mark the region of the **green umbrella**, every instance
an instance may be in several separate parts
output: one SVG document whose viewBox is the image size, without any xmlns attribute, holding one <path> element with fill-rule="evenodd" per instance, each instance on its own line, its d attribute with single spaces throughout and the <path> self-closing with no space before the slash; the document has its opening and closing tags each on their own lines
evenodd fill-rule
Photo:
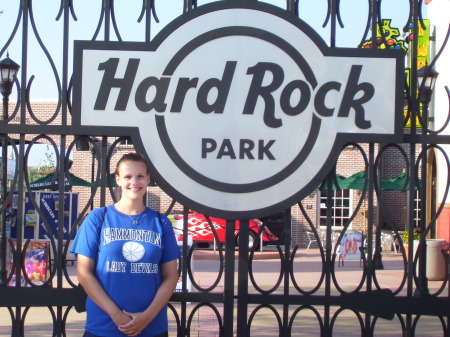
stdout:
<svg viewBox="0 0 450 337">
<path fill-rule="evenodd" d="M 59 178 L 54 179 L 55 175 L 55 172 L 52 172 L 43 177 L 40 178 L 30 183 L 31 190 L 52 189 L 58 189 Z M 65 176 L 64 185 L 67 186 L 90 186 L 90 183 L 74 175 L 71 172 L 69 178 Z"/>
<path fill-rule="evenodd" d="M 410 183 L 409 180 L 407 182 L 407 176 L 405 171 L 404 171 L 399 174 L 389 179 L 386 179 L 395 187 L 391 190 L 402 190 L 404 189 L 409 190 Z M 417 190 L 420 185 L 420 181 L 416 183 L 415 190 Z"/>
<path fill-rule="evenodd" d="M 335 190 L 341 190 L 345 189 L 343 186 L 343 184 L 346 178 L 344 176 L 337 174 L 332 180 L 332 189 Z M 327 188 L 327 179 L 324 179 L 322 183 L 319 185 L 318 189 L 323 190 Z M 338 186 L 337 187 L 335 181 L 337 181 Z M 335 178 L 337 179 L 334 179 Z"/>
<path fill-rule="evenodd" d="M 393 182 L 388 179 L 382 178 L 381 181 L 381 190 L 386 191 L 397 191 L 402 189 L 402 186 L 399 186 L 397 183 Z"/>
<path fill-rule="evenodd" d="M 343 181 L 341 185 L 342 189 L 353 189 L 362 190 L 364 187 L 364 183 L 366 179 L 366 173 L 364 170 L 356 173 L 347 178 Z"/>
<path fill-rule="evenodd" d="M 361 190 L 364 188 L 364 184 L 366 179 L 366 171 L 362 170 L 354 174 L 340 182 L 340 187 L 343 189 L 350 189 Z M 395 177 L 390 179 L 381 178 L 380 181 L 381 186 L 378 186 L 384 191 L 402 190 L 406 175 L 403 172 L 403 176 L 401 175 Z M 368 181 L 366 187 L 368 189 Z"/>
<path fill-rule="evenodd" d="M 381 187 L 381 191 L 402 191 L 404 186 L 406 190 L 409 189 L 409 181 L 405 187 L 406 177 L 406 172 L 403 172 L 389 179 L 382 178 L 380 179 Z M 342 184 L 346 189 L 362 190 L 364 186 L 364 181 L 366 177 L 365 171 L 360 171 L 347 178 Z"/>
</svg>

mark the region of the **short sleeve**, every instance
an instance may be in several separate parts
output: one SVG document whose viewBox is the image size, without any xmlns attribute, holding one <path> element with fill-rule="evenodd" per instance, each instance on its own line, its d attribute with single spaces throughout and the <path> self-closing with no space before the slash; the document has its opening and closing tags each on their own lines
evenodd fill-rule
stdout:
<svg viewBox="0 0 450 337">
<path fill-rule="evenodd" d="M 178 246 L 172 225 L 171 221 L 164 215 L 161 214 L 161 223 L 163 235 L 163 250 L 160 262 L 162 264 L 179 258 L 180 255 Z"/>
<path fill-rule="evenodd" d="M 94 260 L 97 260 L 98 253 L 100 241 L 100 232 L 102 224 L 102 219 L 104 218 L 105 208 L 100 208 L 94 210 L 89 213 L 83 222 L 78 231 L 75 238 L 71 248 L 71 251 L 75 256 L 79 254 L 90 258 Z"/>
</svg>

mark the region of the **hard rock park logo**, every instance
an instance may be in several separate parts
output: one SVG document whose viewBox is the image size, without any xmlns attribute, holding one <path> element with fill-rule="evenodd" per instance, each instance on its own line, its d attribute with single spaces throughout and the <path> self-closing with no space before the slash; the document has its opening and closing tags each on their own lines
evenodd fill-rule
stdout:
<svg viewBox="0 0 450 337">
<path fill-rule="evenodd" d="M 398 140 L 402 129 L 403 79 L 403 52 L 396 50 L 369 50 L 329 48 L 310 27 L 290 13 L 263 3 L 238 3 L 219 2 L 200 7 L 180 17 L 170 24 L 149 43 L 76 41 L 74 58 L 74 127 L 85 133 L 86 128 L 98 135 L 130 135 L 137 149 L 147 154 L 152 166 L 152 174 L 160 186 L 175 199 L 193 209 L 213 216 L 231 219 L 253 218 L 271 214 L 289 207 L 316 188 L 332 167 L 343 144 L 348 141 L 363 142 L 389 142 Z"/>
</svg>

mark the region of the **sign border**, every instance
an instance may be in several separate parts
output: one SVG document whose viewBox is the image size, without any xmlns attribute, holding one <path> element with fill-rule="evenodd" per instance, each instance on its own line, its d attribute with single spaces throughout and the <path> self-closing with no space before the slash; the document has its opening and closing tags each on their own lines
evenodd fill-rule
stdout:
<svg viewBox="0 0 450 337">
<path fill-rule="evenodd" d="M 348 48 L 329 48 L 324 41 L 310 26 L 290 12 L 269 4 L 261 3 L 250 3 L 239 1 L 226 1 L 203 5 L 177 18 L 162 29 L 160 33 L 150 42 L 96 41 L 75 41 L 74 50 L 74 74 L 72 127 L 75 134 L 89 134 L 95 136 L 130 136 L 137 151 L 146 154 L 146 151 L 137 127 L 85 126 L 81 124 L 81 92 L 83 61 L 83 50 L 156 51 L 166 38 L 188 21 L 215 11 L 230 9 L 250 9 L 265 12 L 285 20 L 305 33 L 325 56 L 377 58 L 387 58 L 396 60 L 395 88 L 395 102 L 394 133 L 390 135 L 370 134 L 371 133 L 359 134 L 337 133 L 334 144 L 331 149 L 330 154 L 312 180 L 296 193 L 285 199 L 264 208 L 242 211 L 230 211 L 206 206 L 199 203 L 178 191 L 167 182 L 155 167 L 149 158 L 152 177 L 163 190 L 178 202 L 190 208 L 212 216 L 233 220 L 267 216 L 282 211 L 303 199 L 320 184 L 322 179 L 334 166 L 343 145 L 348 142 L 362 142 L 367 143 L 378 142 L 387 143 L 401 141 L 403 134 L 403 92 L 404 52 L 397 50 L 387 50 Z"/>
</svg>

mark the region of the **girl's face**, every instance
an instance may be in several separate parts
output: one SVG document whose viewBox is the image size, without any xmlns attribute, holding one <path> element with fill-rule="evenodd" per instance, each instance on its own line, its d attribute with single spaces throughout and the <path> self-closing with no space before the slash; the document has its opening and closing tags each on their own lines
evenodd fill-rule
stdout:
<svg viewBox="0 0 450 337">
<path fill-rule="evenodd" d="M 147 186 L 150 181 L 150 176 L 147 172 L 147 168 L 145 164 L 141 162 L 131 161 L 123 161 L 119 166 L 118 170 L 118 174 L 115 176 L 116 180 L 117 186 L 121 187 L 122 194 L 122 198 L 127 198 L 131 200 L 142 200 L 143 196 L 147 190 Z"/>
</svg>

